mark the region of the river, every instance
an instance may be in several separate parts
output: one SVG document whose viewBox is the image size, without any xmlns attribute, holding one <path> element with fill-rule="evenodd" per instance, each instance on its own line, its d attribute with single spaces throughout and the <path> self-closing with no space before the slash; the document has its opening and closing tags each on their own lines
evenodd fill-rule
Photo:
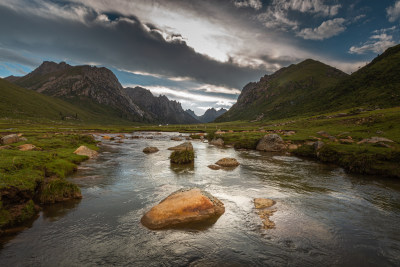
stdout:
<svg viewBox="0 0 400 267">
<path fill-rule="evenodd" d="M 84 199 L 46 206 L 31 225 L 15 236 L 2 241 L 0 252 L 0 266 L 96 266 L 100 265 L 133 266 L 268 266 L 294 265 L 299 266 L 325 265 L 346 266 L 395 266 L 400 264 L 400 181 L 346 174 L 341 168 L 286 155 L 253 151 L 238 151 L 231 148 L 222 149 L 199 141 L 192 141 L 196 155 L 194 167 L 179 168 L 171 167 L 168 157 L 171 152 L 166 148 L 182 143 L 169 140 L 178 133 L 133 133 L 137 135 L 153 136 L 153 139 L 125 139 L 123 143 L 103 141 L 99 158 L 82 163 L 77 172 L 70 179 L 81 187 Z M 174 191 L 188 187 L 198 187 L 211 193 L 225 204 L 226 211 L 213 226 L 202 229 L 176 229 L 152 231 L 141 225 L 140 220 L 143 214 Z M 277 211 L 270 219 L 276 223 L 276 229 L 262 230 L 262 222 L 254 208 L 253 199 L 258 197 L 275 199 Z M 234 170 L 211 170 L 207 166 L 224 157 L 234 157 L 242 164 Z M 156 146 L 161 150 L 153 154 L 143 154 L 142 149 L 147 146 Z"/>
</svg>

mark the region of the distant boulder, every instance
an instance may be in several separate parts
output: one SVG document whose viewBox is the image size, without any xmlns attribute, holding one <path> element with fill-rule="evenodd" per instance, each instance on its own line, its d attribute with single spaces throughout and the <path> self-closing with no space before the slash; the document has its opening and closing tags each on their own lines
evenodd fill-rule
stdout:
<svg viewBox="0 0 400 267">
<path fill-rule="evenodd" d="M 86 156 L 90 158 L 93 158 L 97 156 L 98 154 L 98 152 L 94 150 L 87 148 L 89 147 L 83 146 L 81 146 L 72 153 L 74 153 L 78 155 Z"/>
<path fill-rule="evenodd" d="M 283 140 L 279 135 L 275 134 L 267 134 L 269 135 L 265 135 L 258 143 L 255 150 L 272 152 L 277 152 L 285 150 L 286 148 L 285 144 Z"/>
<path fill-rule="evenodd" d="M 26 151 L 37 150 L 41 150 L 34 145 L 32 144 L 24 144 L 19 146 L 18 145 L 18 149 L 21 151 Z"/>
<path fill-rule="evenodd" d="M 9 135 L 3 136 L 0 140 L 1 142 L 0 143 L 4 145 L 7 145 L 21 141 L 20 140 L 20 136 L 16 134 L 11 134 Z"/>
<path fill-rule="evenodd" d="M 215 139 L 215 138 L 209 143 L 215 146 L 218 146 L 223 147 L 224 145 L 224 140 L 221 138 Z"/>
<path fill-rule="evenodd" d="M 392 143 L 395 141 L 382 137 L 373 137 L 365 139 L 364 139 L 358 142 L 357 144 L 371 143 L 375 144 L 376 143 L 383 142 L 387 142 Z"/>
</svg>

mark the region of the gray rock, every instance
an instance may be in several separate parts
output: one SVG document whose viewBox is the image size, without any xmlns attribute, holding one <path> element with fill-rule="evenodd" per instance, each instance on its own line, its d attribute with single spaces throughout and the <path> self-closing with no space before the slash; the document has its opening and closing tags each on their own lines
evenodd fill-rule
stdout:
<svg viewBox="0 0 400 267">
<path fill-rule="evenodd" d="M 279 135 L 275 134 L 269 134 L 267 135 L 266 135 L 259 141 L 257 145 L 256 150 L 262 151 L 277 152 L 285 150 L 286 148 L 285 144 L 283 140 Z"/>
<path fill-rule="evenodd" d="M 316 141 L 313 145 L 313 146 L 316 151 L 320 149 L 325 145 L 324 142 L 320 141 Z"/>
<path fill-rule="evenodd" d="M 168 150 L 181 151 L 187 150 L 192 151 L 193 151 L 193 144 L 192 146 L 191 142 L 185 142 L 177 146 L 168 148 Z"/>
<path fill-rule="evenodd" d="M 1 139 L 1 144 L 6 145 L 18 142 L 20 141 L 20 137 L 16 134 L 11 134 L 9 135 L 3 136 Z"/>
<path fill-rule="evenodd" d="M 216 146 L 224 146 L 224 140 L 221 138 L 215 139 L 215 138 L 209 143 Z"/>
<path fill-rule="evenodd" d="M 374 143 L 383 142 L 388 142 L 392 143 L 395 141 L 382 137 L 372 137 L 370 138 L 364 139 L 358 142 L 357 144 L 369 143 L 373 143 L 374 145 Z"/>
</svg>

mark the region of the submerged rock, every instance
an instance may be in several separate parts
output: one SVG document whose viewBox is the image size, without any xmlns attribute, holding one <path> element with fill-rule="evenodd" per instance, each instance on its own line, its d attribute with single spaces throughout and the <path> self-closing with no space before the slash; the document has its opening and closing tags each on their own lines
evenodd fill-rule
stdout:
<svg viewBox="0 0 400 267">
<path fill-rule="evenodd" d="M 258 209 L 268 208 L 274 205 L 276 202 L 273 200 L 265 198 L 255 198 L 254 201 L 255 208 Z"/>
<path fill-rule="evenodd" d="M 235 167 L 240 165 L 240 163 L 234 158 L 223 158 L 219 160 L 214 164 L 216 164 L 223 167 Z"/>
<path fill-rule="evenodd" d="M 168 148 L 168 150 L 181 151 L 189 150 L 187 151 L 193 151 L 193 146 L 191 142 L 185 142 L 177 146 Z"/>
<path fill-rule="evenodd" d="M 141 218 L 141 223 L 150 229 L 159 229 L 177 226 L 183 226 L 188 223 L 205 222 L 215 222 L 225 211 L 224 205 L 221 201 L 210 194 L 197 188 L 192 189 L 182 189 L 173 193 L 156 205 Z"/>
<path fill-rule="evenodd" d="M 154 153 L 159 151 L 160 150 L 156 147 L 147 147 L 143 149 L 143 152 L 146 153 Z"/>
<path fill-rule="evenodd" d="M 217 170 L 221 169 L 221 167 L 217 165 L 211 164 L 212 165 L 208 165 L 208 169 L 209 168 L 213 170 Z"/>
<path fill-rule="evenodd" d="M 273 215 L 277 210 L 278 209 L 267 209 L 269 208 L 276 204 L 277 203 L 273 200 L 265 198 L 255 198 L 254 201 L 255 208 L 259 210 L 257 212 L 259 216 L 262 220 L 264 229 L 270 229 L 275 228 L 275 223 L 268 218 Z"/>
<path fill-rule="evenodd" d="M 83 146 L 81 146 L 72 153 L 74 153 L 78 155 L 88 156 L 90 158 L 96 157 L 98 154 L 98 152 L 94 150 L 87 148 L 89 147 Z"/>
<path fill-rule="evenodd" d="M 217 138 L 219 139 L 212 139 L 214 140 L 210 141 L 210 144 L 215 146 L 219 146 L 223 147 L 224 145 L 224 140 L 221 138 Z"/>
<path fill-rule="evenodd" d="M 279 135 L 275 134 L 267 134 L 269 135 L 265 135 L 262 139 L 261 138 L 257 145 L 256 150 L 263 151 L 273 152 L 277 152 L 285 150 L 286 147 L 284 142 L 282 138 Z"/>
</svg>

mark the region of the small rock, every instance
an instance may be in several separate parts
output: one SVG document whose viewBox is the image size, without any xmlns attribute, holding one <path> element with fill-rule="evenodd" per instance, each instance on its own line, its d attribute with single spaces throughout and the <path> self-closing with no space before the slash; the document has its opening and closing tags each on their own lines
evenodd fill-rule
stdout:
<svg viewBox="0 0 400 267">
<path fill-rule="evenodd" d="M 339 139 L 340 143 L 345 144 L 355 143 L 354 142 L 354 140 L 350 139 Z"/>
<path fill-rule="evenodd" d="M 143 152 L 146 153 L 154 153 L 159 151 L 160 150 L 156 147 L 147 147 L 143 149 Z"/>
<path fill-rule="evenodd" d="M 25 151 L 38 150 L 35 145 L 31 144 L 25 144 L 18 146 L 18 149 L 21 151 Z"/>
<path fill-rule="evenodd" d="M 214 164 L 216 164 L 223 167 L 235 167 L 240 165 L 240 163 L 234 158 L 223 158 L 219 160 Z"/>
<path fill-rule="evenodd" d="M 11 134 L 9 135 L 3 136 L 0 140 L 1 142 L 0 143 L 4 145 L 7 145 L 18 142 L 20 141 L 20 137 L 16 134 Z"/>
<path fill-rule="evenodd" d="M 3 145 L 5 146 L 0 146 L 0 150 L 5 149 L 10 149 L 13 147 L 9 145 Z"/>
<path fill-rule="evenodd" d="M 182 138 L 180 137 L 172 137 L 171 140 L 176 141 L 182 141 Z"/>
<path fill-rule="evenodd" d="M 288 149 L 290 150 L 294 150 L 298 149 L 298 145 L 294 144 L 289 144 Z"/>
<path fill-rule="evenodd" d="M 182 151 L 186 150 L 193 151 L 193 146 L 191 142 L 185 142 L 177 146 L 168 148 L 168 150 Z"/>
<path fill-rule="evenodd" d="M 141 223 L 150 229 L 159 229 L 182 225 L 195 222 L 211 221 L 214 222 L 225 212 L 224 204 L 219 200 L 210 194 L 197 188 L 192 189 L 185 189 L 176 191 L 163 200 L 144 215 L 141 219 Z"/>
<path fill-rule="evenodd" d="M 102 137 L 104 138 L 103 139 L 107 140 L 111 140 L 111 137 L 107 135 L 106 135 Z"/>
<path fill-rule="evenodd" d="M 286 148 L 283 140 L 279 135 L 275 134 L 269 134 L 267 135 L 266 135 L 259 141 L 257 145 L 256 150 L 262 151 L 277 152 L 285 150 L 285 148 Z"/>
<path fill-rule="evenodd" d="M 254 201 L 255 208 L 258 209 L 268 208 L 276 204 L 277 203 L 273 200 L 265 198 L 255 198 Z"/>
<path fill-rule="evenodd" d="M 327 132 L 323 131 L 320 131 L 316 133 L 324 137 L 329 137 L 330 136 Z"/>
<path fill-rule="evenodd" d="M 216 139 L 214 138 L 210 143 L 210 144 L 215 146 L 219 146 L 223 147 L 224 145 L 224 140 L 221 138 Z"/>
<path fill-rule="evenodd" d="M 93 158 L 97 156 L 98 154 L 98 152 L 94 150 L 87 148 L 89 147 L 83 146 L 81 146 L 72 153 L 74 153 L 78 155 L 88 156 L 89 158 Z"/>
<path fill-rule="evenodd" d="M 320 149 L 325 145 L 324 142 L 320 141 L 315 141 L 317 142 L 314 142 L 313 146 L 315 150 L 319 150 Z"/>
<path fill-rule="evenodd" d="M 364 139 L 358 142 L 357 144 L 370 143 L 387 142 L 394 143 L 394 141 L 383 137 L 372 137 L 370 138 Z"/>
<path fill-rule="evenodd" d="M 221 169 L 221 167 L 217 165 L 211 164 L 213 165 L 208 165 L 208 169 L 209 168 L 213 170 L 217 170 Z"/>
<path fill-rule="evenodd" d="M 139 136 L 135 135 L 130 138 L 132 139 L 139 139 L 141 137 Z"/>
</svg>

